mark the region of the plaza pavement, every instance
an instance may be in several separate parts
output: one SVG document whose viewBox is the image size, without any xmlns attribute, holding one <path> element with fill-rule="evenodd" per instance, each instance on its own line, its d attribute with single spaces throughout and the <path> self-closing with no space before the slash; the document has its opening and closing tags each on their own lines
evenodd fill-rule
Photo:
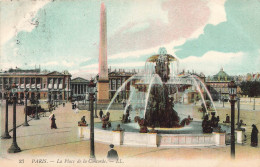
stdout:
<svg viewBox="0 0 260 167">
<path fill-rule="evenodd" d="M 88 166 L 249 166 L 260 166 L 260 147 L 254 148 L 250 146 L 250 142 L 251 124 L 254 123 L 260 129 L 260 111 L 251 111 L 241 110 L 241 117 L 247 125 L 246 124 L 247 143 L 243 145 L 236 144 L 236 160 L 232 161 L 230 158 L 230 146 L 222 147 L 184 148 L 155 148 L 139 147 L 115 146 L 121 160 L 120 163 L 110 162 L 106 161 L 106 155 L 109 148 L 108 144 L 100 143 L 95 142 L 95 153 L 97 161 L 93 163 L 89 161 L 90 149 L 90 144 L 89 140 L 84 140 L 77 137 L 78 130 L 77 123 L 84 114 L 88 123 L 89 123 L 89 111 L 79 111 L 79 113 L 74 113 L 69 102 L 65 107 L 60 106 L 53 112 L 56 117 L 56 122 L 58 129 L 51 129 L 50 127 L 49 112 L 46 117 L 41 117 L 40 120 L 32 120 L 29 122 L 30 126 L 26 127 L 20 126 L 17 130 L 17 142 L 22 151 L 22 152 L 14 154 L 6 153 L 11 144 L 13 139 L 1 140 L 1 148 L 0 167 L 11 166 L 15 165 L 18 166 Z M 119 120 L 122 114 L 122 111 L 110 111 L 112 120 Z M 230 112 L 230 108 L 218 109 L 218 111 L 222 122 L 225 118 L 225 114 Z M 200 105 L 196 106 L 191 115 L 195 118 L 201 118 L 201 113 L 195 109 Z M 100 118 L 95 118 L 95 122 L 100 122 Z"/>
</svg>

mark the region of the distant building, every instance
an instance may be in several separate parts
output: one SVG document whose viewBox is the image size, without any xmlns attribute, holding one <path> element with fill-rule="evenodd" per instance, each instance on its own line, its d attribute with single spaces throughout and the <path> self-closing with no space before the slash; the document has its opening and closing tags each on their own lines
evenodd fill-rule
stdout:
<svg viewBox="0 0 260 167">
<path fill-rule="evenodd" d="M 86 99 L 86 95 L 89 91 L 88 88 L 89 80 L 83 79 L 85 78 L 78 77 L 71 80 L 71 91 L 72 99 L 77 100 L 82 100 Z"/>
<path fill-rule="evenodd" d="M 38 88 L 38 95 L 39 99 L 45 99 L 49 101 L 55 100 L 57 99 L 68 100 L 70 96 L 70 86 L 71 74 L 67 72 L 69 71 L 60 72 L 62 73 L 56 71 L 50 72 L 46 71 L 42 71 L 39 69 L 34 69 L 26 70 L 18 68 L 14 69 L 9 69 L 8 71 L 0 72 L 0 98 L 2 98 L 4 93 L 5 91 L 6 93 L 6 87 L 10 86 L 14 83 L 17 87 L 17 91 L 16 93 L 18 97 L 18 99 L 24 99 L 24 92 L 26 88 L 29 90 L 29 98 L 31 99 L 35 98 L 36 94 L 37 93 L 36 88 Z M 11 92 L 8 93 L 12 94 Z"/>
<path fill-rule="evenodd" d="M 212 76 L 214 77 L 208 77 L 206 81 L 207 87 L 211 95 L 213 100 L 220 100 L 224 98 L 228 98 L 229 97 L 228 90 L 228 85 L 231 80 L 233 80 L 233 77 L 229 76 L 223 69 L 222 67 L 219 72 L 215 75 Z"/>
<path fill-rule="evenodd" d="M 108 73 L 109 83 L 109 99 L 111 100 L 114 96 L 118 88 L 119 89 L 121 87 L 124 82 L 137 73 L 137 71 L 135 70 L 127 71 L 123 69 L 116 70 L 116 69 L 112 71 L 113 70 L 109 69 L 109 75 Z M 124 98 L 124 100 L 128 99 L 130 91 L 130 88 L 131 82 L 135 82 L 137 80 L 133 80 L 127 84 L 123 87 L 122 91 L 119 92 L 118 96 L 117 96 L 115 101 L 117 102 L 121 102 Z"/>
</svg>

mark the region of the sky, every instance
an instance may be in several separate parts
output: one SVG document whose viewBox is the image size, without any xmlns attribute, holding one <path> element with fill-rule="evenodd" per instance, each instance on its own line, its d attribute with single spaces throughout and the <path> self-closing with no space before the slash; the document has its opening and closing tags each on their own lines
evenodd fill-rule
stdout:
<svg viewBox="0 0 260 167">
<path fill-rule="evenodd" d="M 0 69 L 4 70 L 17 67 L 26 69 L 37 68 L 60 71 L 67 70 L 71 73 L 73 78 L 78 76 L 86 78 L 98 73 L 99 37 L 100 15 L 100 5 L 104 1 L 107 12 L 107 40 L 108 66 L 112 68 L 137 69 L 143 69 L 147 58 L 157 53 L 160 47 L 165 47 L 168 53 L 177 57 L 180 61 L 180 70 L 202 72 L 206 75 L 215 75 L 222 67 L 230 75 L 235 75 L 260 72 L 260 0 L 141 0 L 111 0 L 107 1 L 91 0 L 38 0 L 34 1 L 28 0 L 3 0 L 0 5 L 0 19 L 1 42 Z"/>
</svg>

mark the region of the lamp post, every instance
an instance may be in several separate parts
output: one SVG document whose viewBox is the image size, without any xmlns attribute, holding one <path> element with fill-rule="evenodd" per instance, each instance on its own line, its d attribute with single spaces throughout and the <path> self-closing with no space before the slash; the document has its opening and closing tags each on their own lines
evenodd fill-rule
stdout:
<svg viewBox="0 0 260 167">
<path fill-rule="evenodd" d="M 231 108 L 231 157 L 234 158 L 235 158 L 235 142 L 234 125 L 234 121 L 235 117 L 234 119 L 235 111 L 235 105 L 236 99 L 235 99 L 237 92 L 237 86 L 234 81 L 231 81 L 228 85 L 229 94 L 230 98 Z"/>
<path fill-rule="evenodd" d="M 255 97 L 254 100 L 253 110 L 255 110 Z"/>
<path fill-rule="evenodd" d="M 241 98 L 237 97 L 237 109 L 238 113 L 237 122 L 237 129 L 239 129 L 240 115 L 240 99 Z"/>
<path fill-rule="evenodd" d="M 38 98 L 39 88 L 36 88 L 36 113 L 35 120 L 39 120 L 38 109 Z"/>
<path fill-rule="evenodd" d="M 90 109 L 91 112 L 90 117 L 90 149 L 91 147 L 90 153 L 90 157 L 91 159 L 95 159 L 95 155 L 94 142 L 94 116 L 93 111 L 94 113 L 93 108 L 94 110 L 93 101 L 95 100 L 94 97 L 96 84 L 94 83 L 93 78 L 88 85 L 89 89 L 89 93 Z"/>
<path fill-rule="evenodd" d="M 8 153 L 14 153 L 21 152 L 21 150 L 17 144 L 16 139 L 16 102 L 17 98 L 15 93 L 16 91 L 16 87 L 18 87 L 14 84 L 12 85 L 13 101 L 13 141 L 11 147 L 8 149 Z"/>
<path fill-rule="evenodd" d="M 24 94 L 25 92 L 25 121 L 23 125 L 24 126 L 29 126 L 27 119 L 27 103 L 28 93 L 28 89 L 25 89 Z"/>
<path fill-rule="evenodd" d="M 95 100 L 96 98 L 95 103 L 95 118 L 98 118 L 97 113 L 97 91 L 98 93 L 96 86 L 95 88 Z"/>
<path fill-rule="evenodd" d="M 10 89 L 10 87 L 6 87 L 6 91 L 4 95 L 4 96 L 6 100 L 6 112 L 5 117 L 6 115 L 5 120 L 5 132 L 3 136 L 0 138 L 5 139 L 9 139 L 12 137 L 9 135 L 8 128 L 8 100 L 9 96 L 8 98 L 8 93 Z"/>
</svg>

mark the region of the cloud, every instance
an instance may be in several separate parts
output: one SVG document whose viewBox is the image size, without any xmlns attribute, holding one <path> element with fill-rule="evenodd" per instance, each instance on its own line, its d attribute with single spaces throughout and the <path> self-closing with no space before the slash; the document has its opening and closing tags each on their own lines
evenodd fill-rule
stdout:
<svg viewBox="0 0 260 167">
<path fill-rule="evenodd" d="M 226 14 L 225 10 L 224 5 L 226 1 L 227 0 L 210 0 L 208 3 L 208 7 L 209 7 L 211 12 L 210 15 L 207 25 L 208 24 L 216 25 L 222 22 L 226 21 Z"/>
<path fill-rule="evenodd" d="M 117 64 L 119 63 L 115 64 L 110 64 L 111 67 L 119 67 L 130 68 L 128 67 L 133 68 L 144 67 L 145 65 L 145 61 L 141 61 L 139 62 L 133 62 L 121 63 Z"/>
<path fill-rule="evenodd" d="M 260 31 L 259 33 L 260 25 L 260 5 L 259 1 L 255 0 L 250 1 L 234 0 L 229 0 L 225 3 L 226 15 L 227 21 L 216 25 L 208 24 L 204 29 L 204 33 L 197 38 L 192 40 L 189 40 L 182 45 L 174 47 L 177 50 L 176 55 L 181 58 L 185 58 L 192 55 L 195 56 L 202 56 L 209 51 L 215 51 L 227 53 L 241 52 L 245 52 L 249 53 L 259 49 L 260 45 Z M 258 55 L 256 55 L 250 55 L 254 57 Z"/>
<path fill-rule="evenodd" d="M 33 22 L 33 19 L 35 16 L 38 10 L 40 9 L 50 1 L 48 0 L 41 0 L 37 1 L 32 1 L 28 2 L 24 1 L 2 1 L 1 4 L 1 25 L 1 41 L 0 45 L 2 45 L 14 36 L 20 31 L 28 31 L 28 32 L 32 31 L 35 27 L 35 19 Z"/>
<path fill-rule="evenodd" d="M 246 55 L 242 52 L 236 53 L 225 53 L 213 51 L 210 51 L 206 53 L 201 57 L 191 56 L 180 60 L 180 71 L 183 69 L 191 71 L 193 70 L 197 72 L 202 72 L 207 75 L 213 75 L 217 73 L 219 69 L 223 67 L 226 72 L 233 75 L 232 71 L 239 71 L 240 66 L 244 66 L 243 63 L 243 59 Z"/>
<path fill-rule="evenodd" d="M 58 65 L 60 63 L 57 61 L 49 61 L 51 62 L 42 63 L 43 66 L 51 66 Z"/>
<path fill-rule="evenodd" d="M 66 60 L 64 60 L 61 62 L 63 66 L 68 67 L 72 67 L 74 64 L 75 63 L 71 61 L 69 62 Z"/>
<path fill-rule="evenodd" d="M 119 29 L 114 35 L 110 37 L 108 42 L 110 47 L 108 51 L 110 55 L 122 52 L 127 52 L 135 50 L 142 50 L 166 44 L 181 38 L 189 38 L 191 34 L 202 26 L 206 24 L 209 18 L 210 12 L 207 2 L 199 0 L 181 0 L 183 1 L 175 0 L 172 1 L 163 1 L 161 5 L 161 10 L 167 13 L 167 22 L 162 21 L 162 20 L 157 18 L 153 19 L 147 19 L 145 22 L 141 21 L 136 21 L 130 22 L 124 26 Z"/>
</svg>

